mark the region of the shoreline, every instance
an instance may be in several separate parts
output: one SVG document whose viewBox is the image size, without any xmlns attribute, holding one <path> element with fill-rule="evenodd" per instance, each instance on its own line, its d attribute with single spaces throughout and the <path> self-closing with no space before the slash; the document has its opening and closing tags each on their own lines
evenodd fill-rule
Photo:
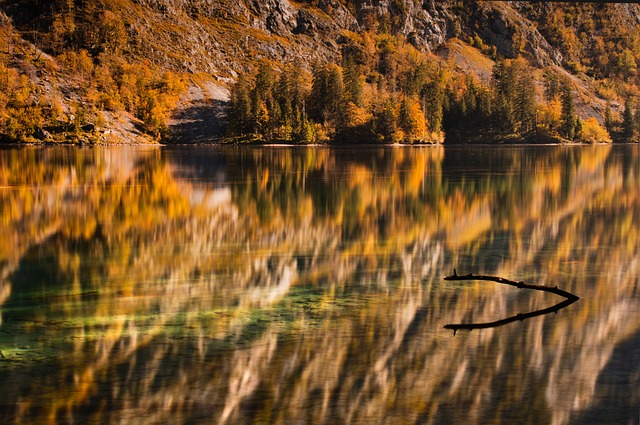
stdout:
<svg viewBox="0 0 640 425">
<path fill-rule="evenodd" d="M 328 147 L 332 148 L 341 147 L 399 147 L 486 146 L 566 146 L 621 145 L 632 145 L 639 144 L 640 140 L 632 141 L 623 141 L 614 139 L 610 142 L 597 142 L 573 141 L 557 136 L 540 133 L 523 136 L 505 136 L 495 135 L 484 138 L 473 137 L 467 138 L 452 138 L 439 142 L 394 143 L 355 141 L 347 143 L 335 140 L 319 143 L 304 144 L 303 143 L 249 140 L 240 140 L 233 138 L 216 137 L 209 140 L 199 140 L 192 142 L 174 141 L 170 138 L 156 140 L 135 134 L 131 137 L 111 138 L 107 140 L 93 141 L 85 139 L 82 143 L 63 140 L 38 140 L 18 141 L 5 138 L 0 139 L 0 147 L 21 146 L 62 146 L 77 147 L 120 146 L 159 146 L 163 147 L 224 146 L 269 147 L 277 148 L 282 147 Z"/>
<path fill-rule="evenodd" d="M 84 148 L 125 146 L 140 147 L 173 147 L 178 148 L 203 147 L 227 147 L 284 148 L 409 148 L 440 148 L 447 147 L 451 148 L 478 147 L 541 146 L 601 146 L 624 145 L 640 145 L 640 141 L 632 142 L 621 142 L 599 143 L 575 142 L 566 141 L 558 142 L 528 142 L 524 141 L 510 142 L 448 142 L 434 144 L 424 143 L 396 143 L 392 144 L 380 143 L 322 143 L 308 144 L 286 143 L 226 143 L 201 141 L 193 143 L 151 142 L 147 143 L 139 142 L 109 143 L 90 143 L 80 144 L 64 142 L 0 142 L 0 148 L 33 147 L 65 147 Z"/>
</svg>

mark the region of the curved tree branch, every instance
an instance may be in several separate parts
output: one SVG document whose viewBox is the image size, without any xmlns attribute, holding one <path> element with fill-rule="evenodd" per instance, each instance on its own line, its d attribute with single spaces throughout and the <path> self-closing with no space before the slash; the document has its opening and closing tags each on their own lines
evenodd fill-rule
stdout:
<svg viewBox="0 0 640 425">
<path fill-rule="evenodd" d="M 526 319 L 551 313 L 556 313 L 560 310 L 567 307 L 581 298 L 567 291 L 560 289 L 556 286 L 552 287 L 548 286 L 527 284 L 522 281 L 514 281 L 497 276 L 479 275 L 470 274 L 464 275 L 458 275 L 455 269 L 453 275 L 445 277 L 444 280 L 452 281 L 475 280 L 491 281 L 517 287 L 520 289 L 528 289 L 549 292 L 567 298 L 563 301 L 548 308 L 538 310 L 524 314 L 520 313 L 515 316 L 492 322 L 482 323 L 456 324 L 448 324 L 444 326 L 447 329 L 453 329 L 455 334 L 458 329 L 463 329 L 468 330 L 490 328 L 502 326 L 517 321 L 522 321 Z"/>
</svg>

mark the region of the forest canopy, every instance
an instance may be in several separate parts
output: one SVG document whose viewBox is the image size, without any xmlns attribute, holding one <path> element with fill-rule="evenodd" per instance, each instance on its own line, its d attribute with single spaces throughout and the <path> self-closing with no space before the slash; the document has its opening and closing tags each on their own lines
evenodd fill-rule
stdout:
<svg viewBox="0 0 640 425">
<path fill-rule="evenodd" d="M 543 73 L 540 84 L 533 77 L 535 70 L 523 56 L 515 59 L 496 58 L 491 77 L 487 83 L 472 75 L 458 72 L 449 64 L 435 56 L 421 53 L 397 36 L 367 34 L 360 40 L 374 39 L 375 51 L 367 59 L 352 53 L 362 47 L 358 45 L 344 47 L 341 63 L 316 64 L 310 73 L 298 65 L 289 65 L 276 72 L 269 62 L 264 62 L 252 73 L 240 75 L 232 89 L 228 115 L 230 136 L 251 141 L 301 143 L 333 142 L 342 143 L 440 143 L 444 140 L 486 142 L 487 137 L 500 140 L 520 140 L 536 138 L 591 142 L 611 142 L 609 132 L 594 119 L 583 119 L 577 115 L 571 81 L 551 72 Z"/>
</svg>

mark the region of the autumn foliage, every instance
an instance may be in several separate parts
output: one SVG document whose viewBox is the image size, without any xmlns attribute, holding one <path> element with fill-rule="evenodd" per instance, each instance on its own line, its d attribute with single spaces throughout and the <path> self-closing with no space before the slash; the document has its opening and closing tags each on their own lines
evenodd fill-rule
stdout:
<svg viewBox="0 0 640 425">
<path fill-rule="evenodd" d="M 536 75 L 535 69 L 523 58 L 496 60 L 491 80 L 487 83 L 473 76 L 454 70 L 451 65 L 434 56 L 423 54 L 397 37 L 368 35 L 363 37 L 352 37 L 349 48 L 344 48 L 341 64 L 317 64 L 309 71 L 297 66 L 286 66 L 279 70 L 265 61 L 252 73 L 241 75 L 232 89 L 229 113 L 230 137 L 261 142 L 313 143 L 318 142 L 353 143 L 438 143 L 444 140 L 486 142 L 491 139 L 520 140 L 542 134 L 559 139 L 594 142 L 611 140 L 606 130 L 590 118 L 586 126 L 576 113 L 572 82 L 552 72 Z M 373 59 L 353 52 L 364 51 L 373 39 Z"/>
<path fill-rule="evenodd" d="M 475 12 L 485 11 L 485 2 L 452 2 L 443 6 L 455 15 L 455 28 L 445 44 L 457 43 L 466 49 L 462 55 L 477 56 L 489 64 L 483 77 L 438 51 L 431 53 L 403 31 L 409 12 L 407 2 L 393 1 L 388 14 L 363 9 L 357 1 L 345 0 L 339 3 L 359 21 L 358 29 L 342 29 L 326 42 L 333 47 L 317 57 L 289 56 L 286 63 L 270 54 L 230 39 L 240 34 L 289 48 L 310 35 L 268 33 L 259 28 L 244 28 L 213 15 L 206 19 L 199 17 L 202 7 L 190 1 L 193 10 L 184 11 L 178 4 L 174 13 L 184 13 L 204 27 L 222 28 L 217 54 L 229 56 L 232 50 L 240 53 L 233 73 L 209 75 L 232 88 L 228 114 L 230 139 L 263 142 L 314 143 L 318 142 L 435 143 L 447 141 L 529 140 L 540 134 L 556 140 L 609 140 L 601 130 L 621 141 L 636 141 L 640 132 L 639 97 L 640 29 L 617 25 L 611 16 L 620 16 L 609 4 L 554 4 L 544 8 L 514 7 L 559 54 L 553 65 L 544 66 L 532 56 L 530 43 L 518 22 L 513 25 L 509 48 L 494 45 L 490 36 L 473 25 Z M 3 10 L 21 3 L 11 17 L 0 15 L 0 138 L 12 141 L 56 140 L 73 142 L 99 139 L 83 129 L 99 127 L 106 115 L 126 114 L 133 117 L 139 129 L 156 140 L 171 138 L 167 120 L 197 69 L 189 64 L 189 53 L 177 52 L 161 43 L 146 47 L 139 15 L 153 8 L 144 2 L 131 3 L 123 0 L 49 1 L 2 2 Z M 323 20 L 327 1 L 292 2 L 294 8 Z M 161 31 L 170 40 L 188 29 L 167 24 Z M 579 86 L 587 84 L 582 90 L 595 91 L 602 99 L 584 99 Z M 317 27 L 316 41 L 327 35 Z M 153 28 L 159 22 L 144 23 Z M 598 129 L 591 119 L 597 118 Z"/>
</svg>

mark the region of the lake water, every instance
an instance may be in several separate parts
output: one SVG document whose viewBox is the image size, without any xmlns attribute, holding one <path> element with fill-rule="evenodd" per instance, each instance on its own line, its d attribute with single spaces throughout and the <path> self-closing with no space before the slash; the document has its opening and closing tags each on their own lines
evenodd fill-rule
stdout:
<svg viewBox="0 0 640 425">
<path fill-rule="evenodd" d="M 85 423 L 188 424 L 207 423 L 358 424 L 516 424 L 639 424 L 640 413 L 640 146 L 455 147 L 357 148 L 212 147 L 6 148 L 0 152 L 0 423 Z M 448 324 L 487 323 L 547 308 L 563 300 L 557 295 L 480 281 L 450 282 L 442 278 L 456 272 L 488 274 L 539 285 L 557 286 L 582 298 L 558 312 L 486 329 L 454 332 L 443 327 Z"/>
</svg>

